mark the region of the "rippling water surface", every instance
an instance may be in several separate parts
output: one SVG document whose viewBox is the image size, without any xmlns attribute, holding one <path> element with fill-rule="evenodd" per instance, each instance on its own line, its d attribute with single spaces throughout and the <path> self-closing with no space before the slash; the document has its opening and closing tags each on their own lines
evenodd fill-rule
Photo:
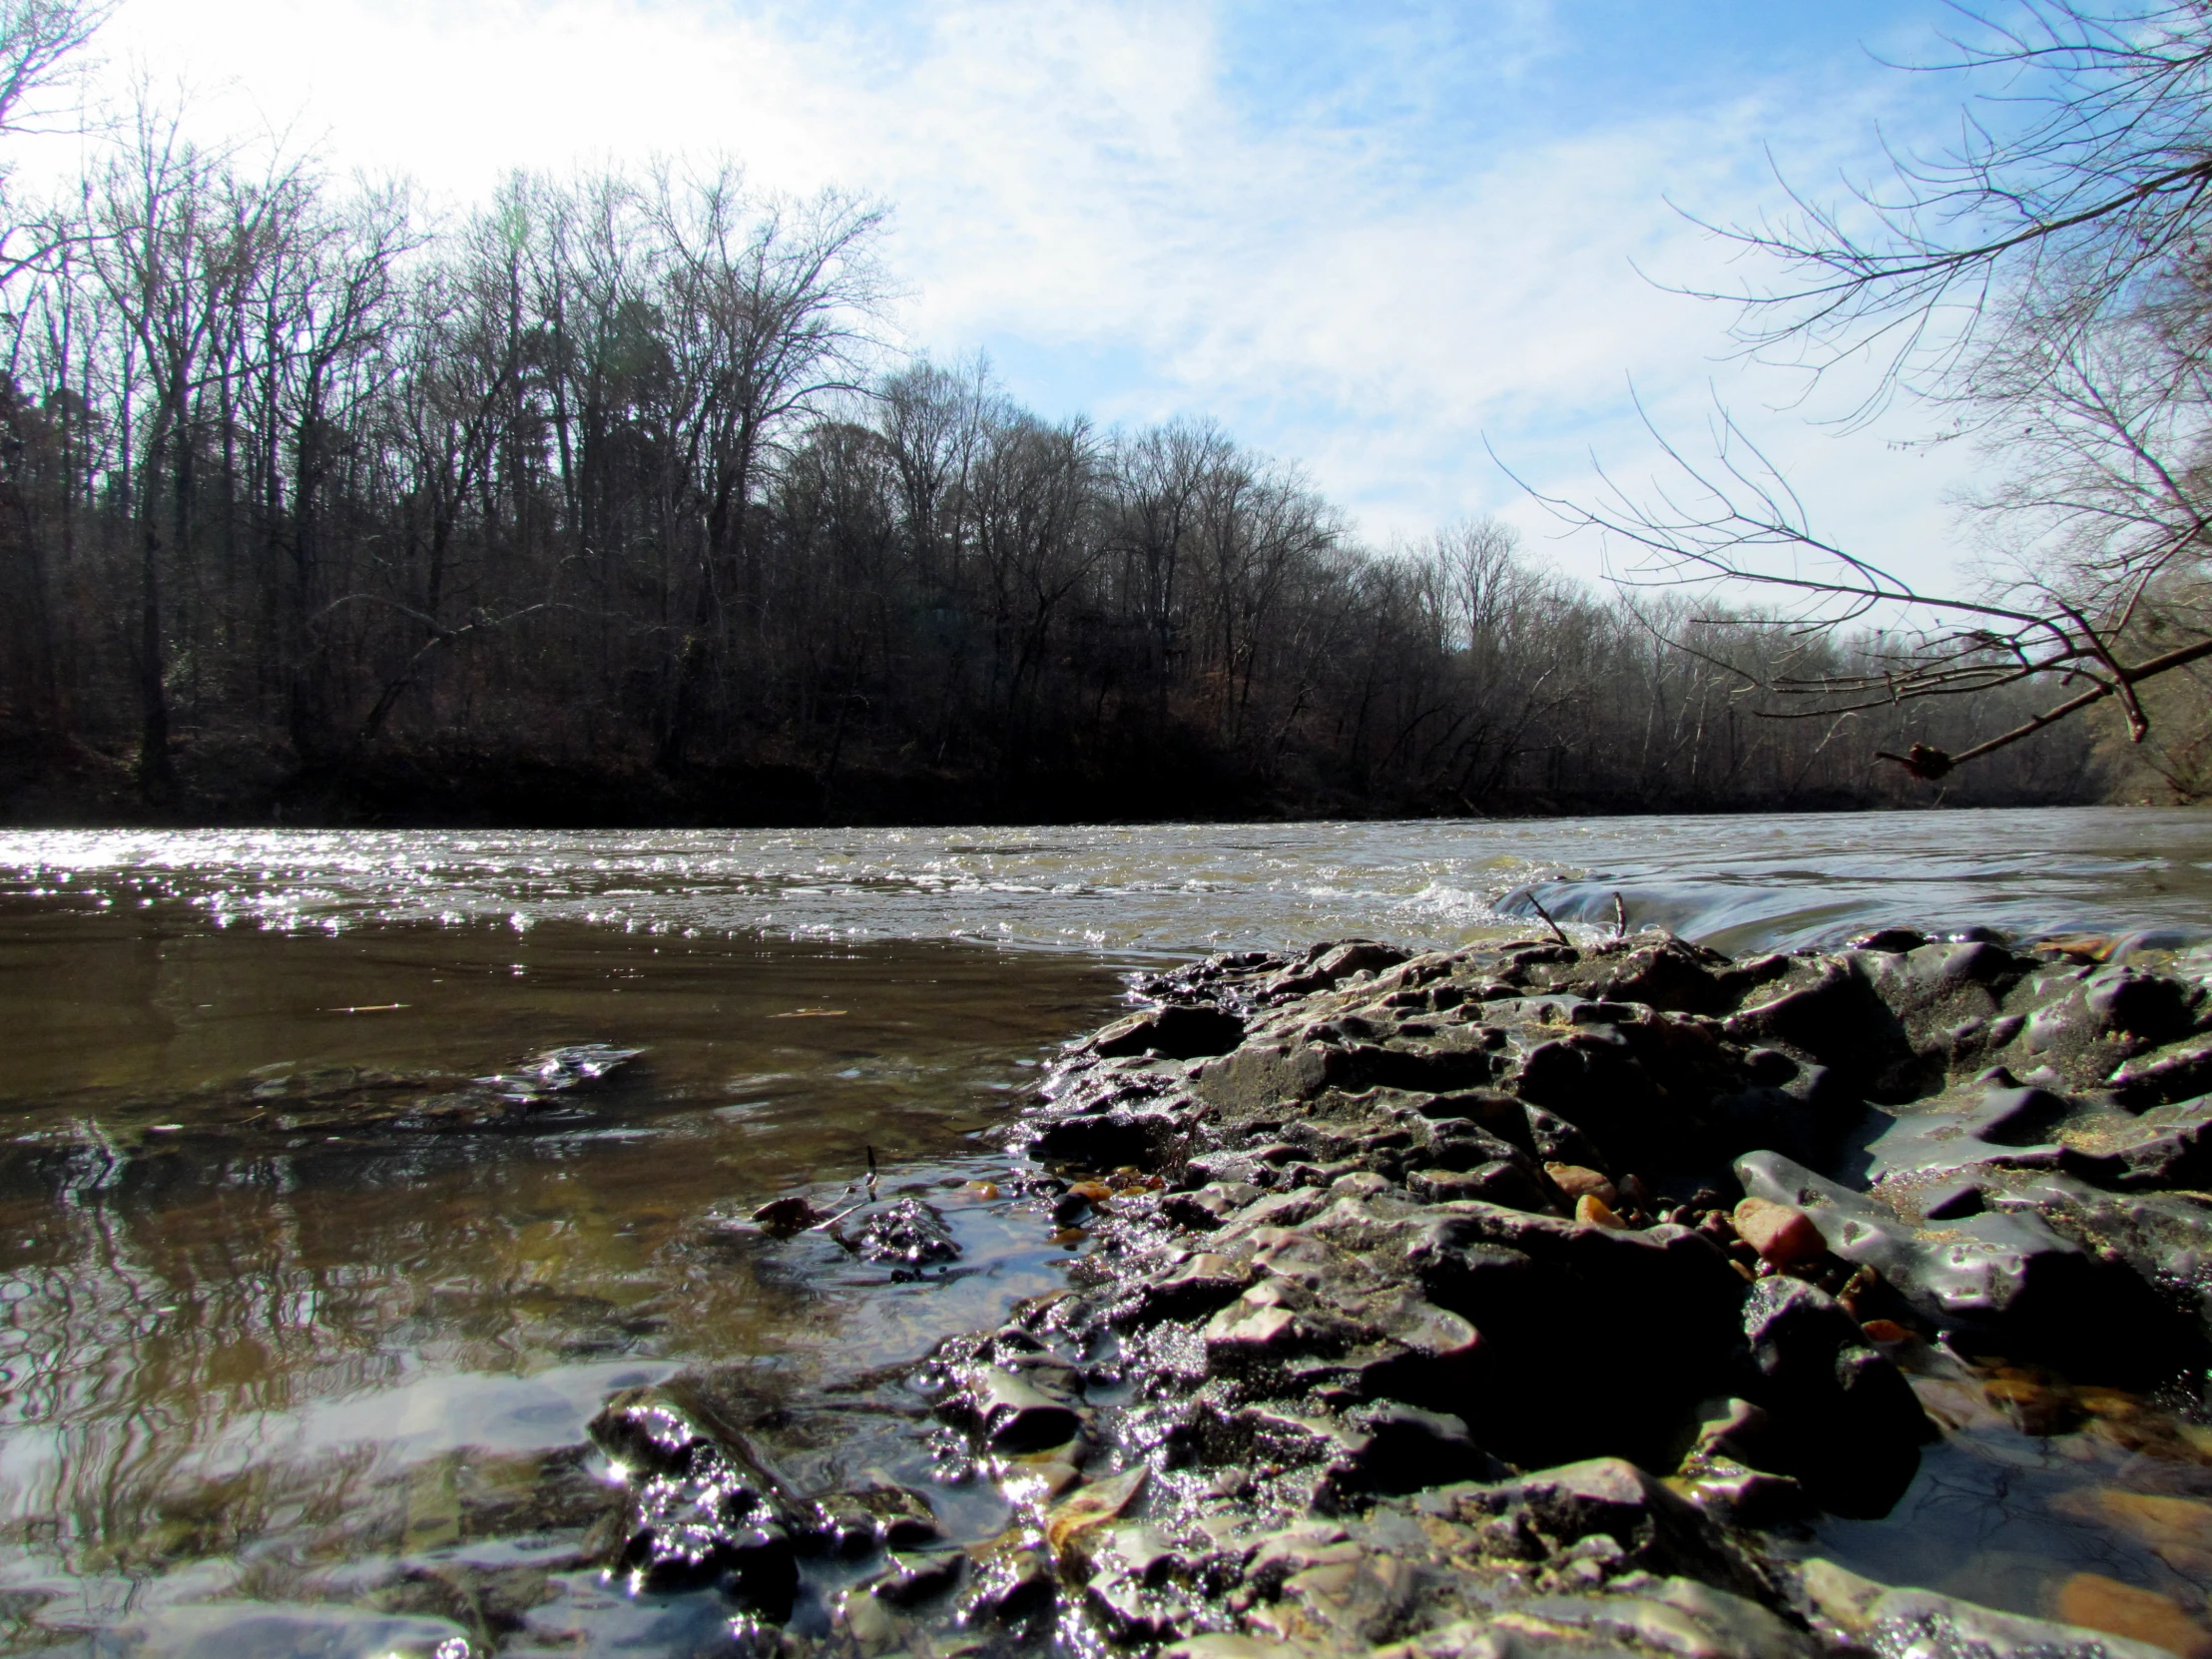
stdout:
<svg viewBox="0 0 2212 1659">
<path fill-rule="evenodd" d="M 989 1183 L 1005 1169 L 985 1136 L 1058 1043 L 1111 1013 L 1129 967 L 1212 949 L 1359 934 L 1440 945 L 1525 932 L 1536 901 L 1567 923 L 1660 923 L 1727 949 L 1833 941 L 1876 923 L 2148 933 L 2173 944 L 2212 937 L 2212 816 L 2105 810 L 1795 818 L 773 832 L 65 832 L 0 835 L 0 1646 L 142 1653 L 407 1650 L 456 1627 L 511 1652 L 616 1645 L 676 1653 L 700 1640 L 698 1605 L 617 1598 L 576 1562 L 612 1491 L 582 1447 L 584 1423 L 610 1388 L 700 1364 L 743 1364 L 824 1423 L 815 1477 L 901 1476 L 914 1442 L 895 1408 L 833 1409 L 816 1391 L 828 1374 L 905 1359 L 1053 1284 L 1072 1243 Z M 799 1187 L 833 1201 L 874 1156 L 884 1180 L 940 1207 L 966 1250 L 956 1274 L 901 1280 L 808 1240 L 764 1255 L 735 1224 L 765 1199 Z M 603 1081 L 502 1117 L 485 1109 L 536 1055 L 583 1043 L 643 1051 Z M 446 1591 L 460 1564 L 511 1575 L 511 1607 Z M 947 1516 L 978 1536 L 996 1515 Z"/>
<path fill-rule="evenodd" d="M 0 864 L 25 890 L 111 908 L 178 898 L 213 922 L 336 928 L 365 921 L 452 923 L 490 918 L 520 928 L 555 919 L 601 926 L 850 939 L 963 939 L 1094 952 L 1113 960 L 1360 933 L 1433 945 L 1490 937 L 1528 915 L 1527 888 L 1558 915 L 1608 921 L 1618 891 L 1634 924 L 1659 923 L 1727 950 L 1832 942 L 1873 923 L 1986 924 L 2025 934 L 2114 927 L 2204 932 L 2212 893 L 2212 814 L 2090 808 L 2052 811 L 1315 825 L 777 831 L 399 832 L 197 831 L 0 834 Z"/>
</svg>

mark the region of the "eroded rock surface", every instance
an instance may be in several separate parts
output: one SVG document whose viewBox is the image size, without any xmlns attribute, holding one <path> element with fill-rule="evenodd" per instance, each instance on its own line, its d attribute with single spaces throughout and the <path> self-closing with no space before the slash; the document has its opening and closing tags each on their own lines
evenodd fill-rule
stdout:
<svg viewBox="0 0 2212 1659">
<path fill-rule="evenodd" d="M 2203 984 L 2152 967 L 1889 930 L 1850 949 L 1732 960 L 1666 936 L 1416 954 L 1372 941 L 1217 957 L 1137 984 L 1144 1007 L 1069 1051 L 1018 1126 L 1050 1225 L 1090 1239 L 1063 1291 L 942 1348 L 910 1380 L 939 1422 L 942 1479 L 1000 1493 L 1008 1524 L 964 1549 L 943 1542 L 921 1497 L 785 1492 L 743 1440 L 658 1396 L 611 1406 L 599 1437 L 638 1471 L 626 1570 L 721 1573 L 781 1641 L 870 1653 L 947 1644 L 1110 1644 L 1224 1658 L 1254 1652 L 1809 1654 L 1828 1651 L 2136 1654 L 2141 1629 L 2200 1629 L 2204 1611 L 2107 1578 L 2068 1591 L 2068 1617 L 2111 1617 L 2105 1634 L 1809 1569 L 1763 1529 L 1818 1511 L 1879 1517 L 1906 1488 L 1936 1427 L 1924 1382 L 2011 1361 L 2057 1367 L 2086 1400 L 2097 1387 L 2202 1389 L 2212 1201 L 2187 1189 L 2212 1166 L 2212 1003 Z M 886 1232 L 928 1249 L 921 1207 Z M 811 1558 L 860 1563 L 808 1580 Z M 1938 1356 L 1908 1381 L 1897 1355 Z M 732 1544 L 701 1538 L 718 1515 Z"/>
</svg>

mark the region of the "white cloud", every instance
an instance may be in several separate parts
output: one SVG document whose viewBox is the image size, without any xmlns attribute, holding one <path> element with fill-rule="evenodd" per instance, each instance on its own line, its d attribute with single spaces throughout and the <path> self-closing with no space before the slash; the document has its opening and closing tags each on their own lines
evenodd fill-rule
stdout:
<svg viewBox="0 0 2212 1659">
<path fill-rule="evenodd" d="M 1947 565 L 1945 493 L 1965 457 L 1898 453 L 1879 431 L 1839 440 L 1763 407 L 1792 395 L 1794 381 L 1724 362 L 1726 311 L 1646 282 L 1630 259 L 1692 283 L 1725 281 L 1721 252 L 1665 205 L 1667 193 L 1740 218 L 1759 198 L 1761 143 L 1776 139 L 1811 172 L 1861 154 L 1894 82 L 1871 65 L 1834 67 L 1821 85 L 1769 83 L 1695 112 L 1595 111 L 1573 132 L 1524 139 L 1509 129 L 1441 157 L 1421 150 L 1440 114 L 1507 96 L 1554 45 L 1542 0 L 1500 0 L 1478 84 L 1460 60 L 1438 69 L 1418 27 L 1398 44 L 1405 126 L 1364 125 L 1329 107 L 1296 121 L 1223 90 L 1232 74 L 1221 15 L 1198 5 L 952 1 L 906 15 L 669 0 L 130 0 L 105 39 L 113 81 L 133 62 L 198 85 L 210 124 L 291 120 L 341 168 L 407 172 L 449 204 L 478 200 L 507 172 L 685 152 L 736 156 L 760 185 L 802 191 L 835 183 L 893 205 L 892 266 L 914 292 L 901 318 L 914 343 L 947 355 L 995 338 L 1120 367 L 1109 376 L 1031 370 L 1016 389 L 1061 413 L 1081 405 L 1110 420 L 1215 412 L 1247 441 L 1300 461 L 1378 537 L 1491 507 L 1538 526 L 1481 449 L 1484 435 L 1537 482 L 1586 488 L 1588 450 L 1631 477 L 1651 454 L 1626 396 L 1629 376 L 1670 429 L 1698 430 L 1713 379 L 1785 463 L 1826 525 L 1924 575 Z M 1573 568 L 1595 570 L 1592 547 L 1554 549 Z M 1372 106 L 1388 59 L 1350 98 Z"/>
</svg>

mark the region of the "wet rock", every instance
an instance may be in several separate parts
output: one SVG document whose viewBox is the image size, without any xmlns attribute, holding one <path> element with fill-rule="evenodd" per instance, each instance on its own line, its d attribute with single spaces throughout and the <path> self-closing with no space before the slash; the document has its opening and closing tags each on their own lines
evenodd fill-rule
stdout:
<svg viewBox="0 0 2212 1659">
<path fill-rule="evenodd" d="M 1666 1580 L 1655 1594 L 1538 1598 L 1514 1609 L 1514 1624 L 1522 1628 L 1553 1626 L 1562 1634 L 1582 1631 L 1631 1643 L 1625 1651 L 1666 1653 L 1692 1659 L 1786 1659 L 1819 1651 L 1811 1639 L 1756 1603 L 1687 1578 Z M 1591 1652 L 1577 1643 L 1574 1652 Z"/>
<path fill-rule="evenodd" d="M 1918 1470 L 1920 1444 L 1936 1435 L 1910 1385 L 1895 1365 L 1867 1342 L 1857 1322 L 1834 1300 L 1810 1284 L 1780 1276 L 1760 1281 L 1747 1297 L 1742 1318 L 1755 1380 L 1747 1380 L 1747 1390 L 1768 1418 L 1758 1430 L 1737 1429 L 1730 1438 L 1736 1454 L 1760 1469 L 1795 1475 L 1823 1506 L 1844 1515 L 1886 1515 Z"/>
<path fill-rule="evenodd" d="M 1856 950 L 1903 954 L 1924 946 L 1929 942 L 1927 935 L 1915 929 L 1890 925 L 1852 938 L 1849 942 L 1850 947 Z"/>
<path fill-rule="evenodd" d="M 1511 1084 L 1520 1097 L 1554 1113 L 1604 1145 L 1621 1147 L 1623 1154 L 1641 1160 L 1656 1155 L 1665 1122 L 1657 1088 L 1626 1040 L 1614 1029 L 1589 1028 L 1537 1045 L 1528 1052 Z"/>
<path fill-rule="evenodd" d="M 1099 1541 L 1091 1562 L 1092 1572 L 1083 1589 L 1087 1609 L 1113 1639 L 1127 1643 L 1171 1641 L 1204 1617 L 1203 1604 L 1178 1581 L 1187 1573 L 1187 1563 L 1167 1539 L 1147 1525 L 1133 1524 L 1110 1528 Z"/>
<path fill-rule="evenodd" d="M 544 1052 L 514 1072 L 477 1079 L 478 1085 L 520 1102 L 533 1102 L 601 1081 L 644 1053 L 643 1048 L 623 1048 L 599 1042 L 561 1047 Z"/>
<path fill-rule="evenodd" d="M 1788 986 L 1772 998 L 1743 1008 L 1723 1022 L 1727 1034 L 1739 1040 L 1778 1045 L 1804 1053 L 1858 1089 L 1887 1097 L 1902 1087 L 1916 1093 L 1907 1077 L 1917 1058 L 1902 1019 L 1877 994 L 1857 956 L 1847 954 L 1825 960 L 1812 983 Z"/>
<path fill-rule="evenodd" d="M 2212 1186 L 2212 1099 L 2199 1098 L 2143 1110 L 2135 1119 L 2128 1133 L 2114 1138 L 2108 1147 L 2083 1152 L 2061 1166 L 2103 1187 L 2124 1191 L 2151 1191 Z"/>
<path fill-rule="evenodd" d="M 2212 1039 L 2199 1039 L 2126 1060 L 2110 1071 L 2107 1081 L 2115 1098 L 2130 1106 L 2139 1108 L 2200 1096 L 2212 1089 Z"/>
<path fill-rule="evenodd" d="M 257 1659 L 264 1655 L 314 1655 L 321 1659 L 445 1659 L 475 1654 L 466 1626 L 445 1619 L 388 1615 L 338 1607 L 306 1606 L 258 1606 L 250 1605 L 186 1605 L 155 1609 L 129 1622 L 122 1631 L 130 1652 L 169 1659 Z"/>
<path fill-rule="evenodd" d="M 1227 1054 L 1244 1040 L 1246 1024 L 1242 1017 L 1218 1008 L 1190 1005 L 1172 1005 L 1124 1017 L 1101 1030 L 1089 1045 L 1094 1053 L 1108 1057 L 1154 1051 L 1180 1061 Z"/>
<path fill-rule="evenodd" d="M 1803 1211 L 1794 1206 L 1755 1197 L 1748 1197 L 1736 1207 L 1732 1219 L 1737 1234 L 1767 1261 L 1783 1269 L 1818 1260 L 1828 1252 L 1825 1239 Z"/>
<path fill-rule="evenodd" d="M 1028 1455 L 1066 1444 L 1080 1432 L 1081 1420 L 1074 1408 L 1052 1398 L 1008 1371 L 993 1367 L 985 1369 L 977 1379 L 972 1392 L 974 1416 L 990 1449 L 1007 1455 Z"/>
<path fill-rule="evenodd" d="M 1417 1501 L 1420 1510 L 1465 1518 L 1488 1517 L 1532 1535 L 1570 1544 L 1599 1534 L 1612 1540 L 1627 1561 L 1656 1573 L 1686 1577 L 1754 1598 L 1772 1594 L 1760 1568 L 1731 1539 L 1718 1523 L 1654 1477 L 1622 1458 L 1600 1458 L 1556 1467 L 1486 1486 L 1440 1488 Z"/>
<path fill-rule="evenodd" d="M 1980 1182 L 1962 1177 L 1936 1183 L 1921 1196 L 1920 1210 L 1923 1221 L 1944 1221 L 1960 1219 L 1983 1213 L 1987 1207 L 1985 1189 Z"/>
<path fill-rule="evenodd" d="M 1748 1194 L 1803 1208 L 1838 1258 L 1870 1268 L 1922 1318 L 1938 1330 L 1970 1333 L 1989 1351 L 2049 1364 L 2080 1380 L 2138 1383 L 2163 1376 L 2197 1352 L 2202 1340 L 2175 1311 L 2121 1263 L 2105 1260 L 2063 1237 L 2031 1209 L 1950 1219 L 1931 1228 L 1914 1228 L 1878 1199 L 1858 1194 L 1774 1154 L 1751 1154 L 1737 1161 L 1736 1174 Z"/>
<path fill-rule="evenodd" d="M 1352 1539 L 1310 1544 L 1295 1537 L 1271 1539 L 1253 1557 L 1247 1579 L 1268 1594 L 1268 1601 L 1246 1616 L 1252 1630 L 1285 1641 L 1301 1641 L 1335 1650 L 1366 1647 L 1402 1623 L 1421 1587 L 1416 1569 L 1400 1556 Z"/>
<path fill-rule="evenodd" d="M 1718 973 L 1730 964 L 1724 955 L 1671 936 L 1660 943 L 1636 948 L 1592 988 L 1593 997 L 1638 1004 L 1663 1011 L 1706 1014 L 1720 1012 L 1731 1001 Z"/>
<path fill-rule="evenodd" d="M 1398 947 L 1364 939 L 1316 947 L 1307 958 L 1286 968 L 1263 984 L 1261 995 L 1270 1000 L 1283 1000 L 1332 988 L 1356 974 L 1378 972 L 1407 961 L 1411 953 Z"/>
<path fill-rule="evenodd" d="M 1422 953 L 1350 940 L 1291 956 L 1229 955 L 1138 982 L 1151 1003 L 1054 1065 L 1016 1137 L 1060 1170 L 1048 1192 L 1092 1235 L 1062 1294 L 1025 1305 L 997 1331 L 949 1341 L 925 1373 L 951 1469 L 987 1472 L 1019 1521 L 992 1545 L 935 1554 L 922 1516 L 895 1538 L 836 1497 L 812 1525 L 845 1552 L 889 1546 L 900 1559 L 836 1616 L 860 1653 L 926 1642 L 964 1620 L 967 1644 L 1178 1644 L 1170 1651 L 1436 1654 L 1810 1655 L 1793 1568 L 1764 1553 L 1750 1529 L 1830 1512 L 1880 1514 L 1910 1477 L 1933 1410 L 1984 1433 L 2037 1425 L 2194 1467 L 2193 1444 L 2111 1389 L 2044 1382 L 2035 1365 L 2138 1387 L 2202 1348 L 2183 1296 L 2212 1302 L 2212 1202 L 2170 1188 L 2198 1178 L 2212 1143 L 2212 1045 L 2192 982 L 2012 951 L 1994 936 L 1935 941 L 1901 928 L 1840 950 L 1734 962 L 1664 937 Z M 1874 1586 L 1839 1599 L 1816 1561 L 1803 1576 L 1826 1635 L 1889 1654 L 2081 1653 L 2082 1632 Z M 2197 1577 L 2212 1569 L 2212 1528 L 2194 1508 L 2149 1509 L 2099 1495 L 2093 1518 Z M 2021 1369 L 1967 1369 L 1924 1333 Z"/>
<path fill-rule="evenodd" d="M 831 1495 L 822 1501 L 823 1523 L 831 1545 L 845 1555 L 864 1554 L 879 1546 L 901 1551 L 919 1549 L 941 1541 L 941 1529 L 925 1498 L 908 1488 L 877 1484 Z"/>
<path fill-rule="evenodd" d="M 1138 1463 L 1120 1472 L 1085 1485 L 1054 1507 L 1047 1517 L 1044 1535 L 1055 1557 L 1071 1553 L 1089 1555 L 1096 1531 L 1114 1521 L 1143 1490 L 1151 1473 L 1148 1464 Z"/>
<path fill-rule="evenodd" d="M 1393 1401 L 1359 1408 L 1348 1417 L 1357 1434 L 1329 1472 L 1331 1492 L 1409 1493 L 1440 1484 L 1496 1479 L 1506 1474 L 1505 1466 L 1474 1442 L 1461 1418 Z"/>
<path fill-rule="evenodd" d="M 1807 1599 L 1825 1622 L 1856 1643 L 1879 1654 L 1956 1655 L 1963 1659 L 2168 1659 L 2177 1651 L 2118 1632 L 2001 1612 L 1929 1590 L 1892 1588 L 1860 1576 L 1817 1556 L 1802 1563 L 1802 1580 Z"/>
<path fill-rule="evenodd" d="M 1238 1297 L 1247 1286 L 1246 1270 L 1228 1257 L 1209 1251 L 1198 1253 L 1143 1281 L 1134 1294 L 1109 1316 L 1117 1324 L 1151 1324 L 1164 1320 L 1195 1320 L 1205 1318 Z"/>
<path fill-rule="evenodd" d="M 1576 1201 L 1574 1219 L 1578 1224 L 1616 1230 L 1626 1230 L 1629 1224 L 1607 1206 L 1605 1202 L 1593 1194 L 1586 1193 Z"/>
<path fill-rule="evenodd" d="M 957 1621 L 968 1628 L 1017 1628 L 1031 1624 L 1051 1612 L 1058 1585 L 1049 1563 L 1039 1551 L 1013 1542 L 972 1553 L 967 1581 L 958 1598 Z"/>
<path fill-rule="evenodd" d="M 1132 1166 L 1154 1168 L 1186 1139 L 1186 1125 L 1170 1112 L 1116 1108 L 1107 1112 L 1054 1118 L 1042 1123 L 1030 1144 L 1035 1155 L 1046 1162 L 1103 1170 Z"/>
<path fill-rule="evenodd" d="M 897 1262 L 914 1268 L 957 1259 L 962 1251 L 939 1211 L 912 1197 L 898 1200 L 867 1218 L 854 1239 L 854 1250 L 865 1259 Z"/>
<path fill-rule="evenodd" d="M 1437 1169 L 1414 1170 L 1404 1178 L 1407 1190 L 1430 1203 L 1475 1200 L 1531 1212 L 1550 1212 L 1554 1207 L 1542 1184 L 1520 1160 L 1494 1160 L 1467 1170 Z"/>
<path fill-rule="evenodd" d="M 2017 1148 L 2046 1144 L 2051 1130 L 2075 1111 L 2075 1103 L 2061 1094 L 2043 1088 L 1991 1087 L 1984 1096 L 1983 1104 L 1969 1116 L 1964 1127 L 1968 1136 L 1998 1147 Z"/>
<path fill-rule="evenodd" d="M 772 1237 L 787 1238 L 812 1228 L 829 1218 L 803 1196 L 794 1195 L 772 1201 L 754 1211 L 751 1219 Z"/>
<path fill-rule="evenodd" d="M 1766 1527 L 1807 1518 L 1819 1507 L 1798 1479 L 1740 1466 L 1715 1466 L 1693 1477 L 1692 1495 L 1703 1506 L 1719 1506 L 1733 1523 L 1752 1527 Z"/>
<path fill-rule="evenodd" d="M 1665 1224 L 1643 1231 L 1612 1231 L 1480 1204 L 1438 1206 L 1404 1244 L 1404 1260 L 1430 1302 L 1466 1320 L 1481 1335 L 1482 1361 L 1475 1391 L 1460 1414 L 1479 1423 L 1488 1449 L 1525 1467 L 1608 1453 L 1659 1461 L 1696 1401 L 1718 1391 L 1739 1341 L 1744 1283 L 1709 1240 L 1685 1228 Z M 1635 1386 L 1625 1389 L 1608 1365 L 1592 1363 L 1588 1350 L 1559 1341 L 1560 1332 L 1604 1332 L 1607 1351 L 1635 1356 Z"/>
<path fill-rule="evenodd" d="M 2172 1306 L 2165 1307 L 2150 1327 L 2154 1340 L 2164 1344 L 2175 1368 L 2203 1364 L 2202 1338 L 2212 1330 L 2212 1198 L 2192 1192 L 2107 1192 L 2068 1176 L 2044 1176 L 2010 1191 L 1992 1190 L 1984 1202 L 1999 1210 L 2025 1209 L 2085 1250 L 2114 1255 L 2140 1283 L 2158 1287 L 2170 1301 L 2195 1311 L 2197 1331 L 2193 1333 L 2172 1329 Z"/>
<path fill-rule="evenodd" d="M 2195 1027 L 2205 994 L 2202 987 L 2192 987 L 2169 977 L 2142 973 L 2128 966 L 2103 968 L 2083 981 L 2082 1002 L 2106 1029 L 2154 1043 L 2165 1042 L 2186 1035 Z"/>
<path fill-rule="evenodd" d="M 946 1548 L 891 1552 L 884 1573 L 872 1582 L 868 1591 L 875 1599 L 894 1607 L 909 1609 L 949 1593 L 959 1582 L 969 1562 L 965 1550 Z"/>
<path fill-rule="evenodd" d="M 680 1382 L 613 1395 L 588 1427 L 592 1437 L 630 1476 L 630 1521 L 614 1567 L 642 1589 L 682 1588 L 728 1579 L 746 1599 L 774 1618 L 787 1617 L 798 1582 L 795 1535 L 815 1524 L 815 1513 L 756 1454 L 744 1433 L 694 1389 Z"/>
<path fill-rule="evenodd" d="M 1618 1191 L 1610 1180 L 1594 1169 L 1566 1163 L 1552 1162 L 1544 1166 L 1546 1174 L 1557 1189 L 1571 1203 L 1586 1195 L 1593 1196 L 1608 1207 L 1618 1203 Z"/>
</svg>

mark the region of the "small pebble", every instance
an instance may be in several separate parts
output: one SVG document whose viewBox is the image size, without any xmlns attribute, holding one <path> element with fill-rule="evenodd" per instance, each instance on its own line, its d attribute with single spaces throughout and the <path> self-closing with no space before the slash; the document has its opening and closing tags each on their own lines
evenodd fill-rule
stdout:
<svg viewBox="0 0 2212 1659">
<path fill-rule="evenodd" d="M 1791 1206 L 1757 1198 L 1747 1198 L 1738 1205 L 1732 1218 L 1737 1232 L 1766 1261 L 1780 1269 L 1815 1261 L 1827 1253 L 1825 1239 L 1803 1211 Z"/>
<path fill-rule="evenodd" d="M 1577 1223 L 1615 1230 L 1626 1230 L 1628 1226 L 1603 1200 L 1593 1193 L 1585 1193 L 1577 1199 L 1574 1219 Z"/>
<path fill-rule="evenodd" d="M 1609 1211 L 1619 1200 L 1619 1194 L 1614 1184 L 1598 1171 L 1582 1166 L 1550 1161 L 1543 1167 L 1553 1183 L 1567 1199 L 1578 1201 L 1586 1196 L 1595 1196 Z"/>
</svg>

